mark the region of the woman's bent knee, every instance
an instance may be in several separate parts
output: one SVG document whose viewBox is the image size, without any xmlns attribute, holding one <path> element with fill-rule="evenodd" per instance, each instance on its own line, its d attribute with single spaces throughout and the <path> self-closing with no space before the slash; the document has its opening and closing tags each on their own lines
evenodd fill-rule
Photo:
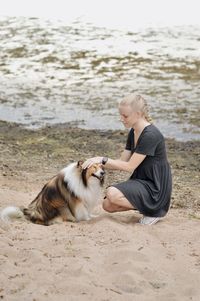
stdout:
<svg viewBox="0 0 200 301">
<path fill-rule="evenodd" d="M 126 198 L 122 193 L 121 191 L 116 188 L 112 186 L 110 187 L 108 187 L 106 194 L 106 198 L 109 200 L 110 206 L 118 206 L 123 207 L 129 209 L 133 209 L 133 207 L 131 203 Z"/>
<path fill-rule="evenodd" d="M 118 192 L 119 192 L 117 188 L 111 186 L 109 187 L 108 188 L 106 192 L 106 196 L 109 200 L 111 203 L 118 197 Z"/>
<path fill-rule="evenodd" d="M 108 212 L 113 212 L 112 207 L 112 205 L 110 201 L 106 198 L 106 200 L 105 198 L 102 204 L 103 209 Z"/>
</svg>

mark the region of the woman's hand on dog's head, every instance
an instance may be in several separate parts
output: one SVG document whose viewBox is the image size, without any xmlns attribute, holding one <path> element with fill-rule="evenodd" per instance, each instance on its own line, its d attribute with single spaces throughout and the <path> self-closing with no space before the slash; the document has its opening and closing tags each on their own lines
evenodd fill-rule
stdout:
<svg viewBox="0 0 200 301">
<path fill-rule="evenodd" d="M 84 163 L 83 161 L 82 168 L 83 169 L 85 169 L 90 167 L 94 164 L 102 164 L 102 158 L 104 157 L 95 157 L 87 159 Z"/>
</svg>

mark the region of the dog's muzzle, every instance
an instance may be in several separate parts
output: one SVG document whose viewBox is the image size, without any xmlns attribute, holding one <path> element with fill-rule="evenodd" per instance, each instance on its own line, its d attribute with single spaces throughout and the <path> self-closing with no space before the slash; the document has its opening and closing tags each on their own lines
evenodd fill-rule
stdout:
<svg viewBox="0 0 200 301">
<path fill-rule="evenodd" d="M 93 173 L 92 176 L 97 178 L 97 180 L 98 178 L 100 182 L 103 182 L 104 181 L 104 177 L 105 173 L 106 172 L 102 171 L 101 170 L 100 175 L 97 175 Z"/>
</svg>

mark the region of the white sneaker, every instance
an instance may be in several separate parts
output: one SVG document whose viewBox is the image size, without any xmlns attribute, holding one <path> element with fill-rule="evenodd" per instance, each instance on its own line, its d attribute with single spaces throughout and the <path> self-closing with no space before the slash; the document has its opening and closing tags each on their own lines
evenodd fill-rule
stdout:
<svg viewBox="0 0 200 301">
<path fill-rule="evenodd" d="M 163 217 L 153 217 L 143 216 L 139 221 L 140 224 L 147 225 L 151 225 L 155 224 L 159 221 L 163 219 Z"/>
</svg>

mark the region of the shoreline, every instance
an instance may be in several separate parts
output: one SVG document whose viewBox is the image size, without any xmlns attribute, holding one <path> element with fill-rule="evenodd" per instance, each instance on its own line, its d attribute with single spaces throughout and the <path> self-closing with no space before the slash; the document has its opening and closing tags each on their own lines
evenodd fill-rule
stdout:
<svg viewBox="0 0 200 301">
<path fill-rule="evenodd" d="M 10 129 L 17 128 L 25 131 L 36 132 L 45 131 L 48 129 L 54 129 L 58 128 L 63 129 L 69 129 L 92 132 L 109 133 L 113 132 L 114 133 L 126 133 L 128 130 L 123 127 L 124 128 L 118 128 L 114 129 L 110 128 L 109 129 L 99 128 L 92 128 L 82 127 L 78 122 L 74 121 L 64 122 L 60 123 L 58 122 L 50 124 L 48 124 L 48 123 L 43 126 L 32 126 L 25 124 L 13 121 L 4 120 L 0 119 L 0 128 L 4 127 L 5 128 L 12 128 Z M 168 137 L 163 134 L 165 138 L 165 140 L 174 141 L 178 143 L 186 143 L 199 142 L 200 140 L 197 132 L 197 136 L 194 137 L 187 140 L 181 139 L 179 139 L 175 137 Z M 152 124 L 154 124 L 160 129 L 159 125 L 153 120 Z"/>
</svg>

